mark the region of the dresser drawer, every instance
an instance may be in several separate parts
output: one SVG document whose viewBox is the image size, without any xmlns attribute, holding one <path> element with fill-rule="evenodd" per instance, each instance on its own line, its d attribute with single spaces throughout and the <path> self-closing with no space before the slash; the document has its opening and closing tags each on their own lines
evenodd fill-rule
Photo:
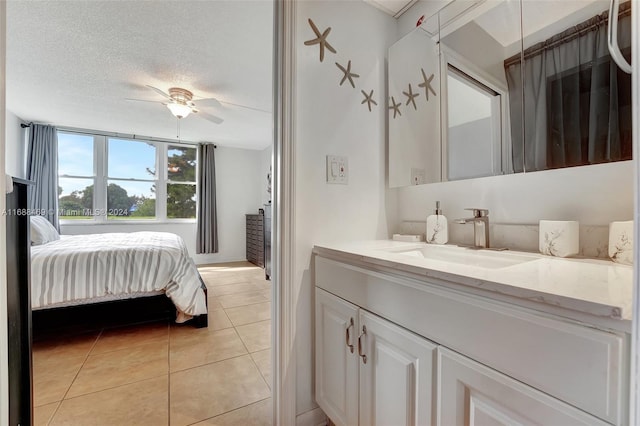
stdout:
<svg viewBox="0 0 640 426">
<path fill-rule="evenodd" d="M 613 424 L 623 424 L 626 405 L 623 389 L 627 386 L 625 339 L 622 335 L 581 325 L 522 307 L 514 307 L 501 302 L 448 288 L 446 283 L 439 283 L 426 278 L 422 281 L 369 270 L 345 263 L 315 256 L 315 285 L 348 301 L 375 313 L 427 338 L 505 374 Z"/>
<path fill-rule="evenodd" d="M 263 228 L 264 216 L 257 214 L 246 214 L 246 256 L 247 260 L 259 266 L 264 267 L 264 255 Z"/>
</svg>

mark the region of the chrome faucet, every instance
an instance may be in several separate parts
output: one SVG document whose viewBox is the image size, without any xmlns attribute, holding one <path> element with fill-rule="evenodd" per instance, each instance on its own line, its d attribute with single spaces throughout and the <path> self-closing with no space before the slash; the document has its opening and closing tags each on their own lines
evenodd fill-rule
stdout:
<svg viewBox="0 0 640 426">
<path fill-rule="evenodd" d="M 488 216 L 489 210 L 485 209 L 468 208 L 464 210 L 470 210 L 474 213 L 472 218 L 455 219 L 455 222 L 461 224 L 473 223 L 474 227 L 474 248 L 490 248 L 489 239 L 489 220 Z"/>
</svg>

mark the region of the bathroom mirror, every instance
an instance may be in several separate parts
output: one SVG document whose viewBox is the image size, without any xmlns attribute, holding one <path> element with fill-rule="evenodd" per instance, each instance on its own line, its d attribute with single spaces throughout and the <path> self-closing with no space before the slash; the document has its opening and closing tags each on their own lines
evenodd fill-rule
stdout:
<svg viewBox="0 0 640 426">
<path fill-rule="evenodd" d="M 520 3 L 516 1 L 487 1 L 483 2 L 454 2 L 439 12 L 441 47 L 442 108 L 443 148 L 443 179 L 454 180 L 487 176 L 513 172 L 512 157 L 512 130 L 520 127 L 522 118 L 510 115 L 509 104 L 520 102 L 521 97 L 513 96 L 508 89 L 508 76 L 503 65 L 504 60 L 521 52 Z"/>
<path fill-rule="evenodd" d="M 505 60 L 505 67 L 514 84 L 509 89 L 510 93 L 524 93 L 524 132 L 513 133 L 511 138 L 524 142 L 515 144 L 524 150 L 514 149 L 513 156 L 518 171 L 533 171 L 632 159 L 631 124 L 631 76 L 623 72 L 610 57 L 607 42 L 609 0 L 555 0 L 541 1 L 522 0 L 523 55 Z M 618 41 L 623 54 L 630 63 L 631 28 L 630 1 L 620 4 L 618 18 Z M 522 108 L 522 104 L 513 104 L 511 108 L 512 112 Z M 522 74 L 522 79 L 513 77 Z"/>
<path fill-rule="evenodd" d="M 441 178 L 440 87 L 438 30 L 437 15 L 392 45 L 388 53 L 388 75 L 389 171 L 389 187 L 395 187 L 439 182 Z"/>
<path fill-rule="evenodd" d="M 504 60 L 521 51 L 520 34 L 519 1 L 455 1 L 427 20 L 419 27 L 393 45 L 389 51 L 389 107 L 402 100 L 401 111 L 403 115 L 394 117 L 395 110 L 389 109 L 389 186 L 394 187 L 478 177 L 512 172 L 510 126 L 521 126 L 521 120 L 510 118 L 507 78 L 503 64 Z M 426 92 L 420 91 L 417 99 L 420 108 L 414 109 L 409 101 L 409 81 L 415 89 L 416 68 L 419 81 L 423 80 L 421 69 L 430 70 L 425 76 L 431 79 L 431 91 L 427 103 Z"/>
<path fill-rule="evenodd" d="M 411 54 L 402 50 L 414 48 L 417 55 L 439 54 L 439 67 L 432 81 L 440 80 L 439 107 L 428 110 L 430 117 L 422 116 L 432 133 L 413 124 L 404 127 L 411 117 L 404 102 L 402 112 L 407 114 L 406 120 L 393 120 L 393 110 L 389 110 L 389 187 L 568 167 L 631 159 L 631 79 L 610 58 L 607 47 L 608 0 L 497 0 L 455 1 L 450 3 L 416 30 L 391 47 L 389 54 L 389 98 L 407 90 L 407 81 L 395 80 L 396 73 L 408 71 Z M 618 37 L 623 55 L 630 61 L 630 2 L 620 4 Z M 434 142 L 436 126 L 431 125 L 435 117 L 439 118 L 440 143 Z M 436 156 L 440 157 L 439 179 L 435 170 Z M 421 38 L 426 39 L 421 47 L 411 46 Z M 400 95 L 405 103 L 408 97 Z"/>
</svg>

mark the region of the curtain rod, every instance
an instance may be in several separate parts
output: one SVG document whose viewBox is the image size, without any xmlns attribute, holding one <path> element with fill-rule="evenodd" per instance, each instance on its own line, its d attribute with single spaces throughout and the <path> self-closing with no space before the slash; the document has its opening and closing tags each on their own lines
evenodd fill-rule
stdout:
<svg viewBox="0 0 640 426">
<path fill-rule="evenodd" d="M 609 11 L 604 11 L 549 38 L 533 45 L 523 51 L 523 56 L 525 60 L 539 55 L 545 51 L 550 50 L 560 45 L 567 43 L 588 33 L 594 31 L 603 26 L 606 26 L 609 20 Z M 631 1 L 621 3 L 618 14 L 618 19 L 625 17 L 630 16 L 631 12 Z M 510 66 L 521 62 L 520 54 L 516 54 L 504 61 L 504 67 L 506 68 Z"/>
<path fill-rule="evenodd" d="M 63 131 L 81 134 L 92 135 L 97 135 L 111 137 L 115 137 L 136 140 L 141 140 L 153 142 L 158 142 L 172 144 L 192 145 L 207 144 L 213 144 L 208 142 L 202 142 L 200 143 L 188 141 L 182 141 L 146 136 L 131 134 L 124 134 L 120 133 L 76 128 L 68 127 L 57 127 L 58 130 Z M 28 123 L 22 123 L 19 125 L 23 128 L 30 128 L 34 122 L 30 122 Z M 212 145 L 217 148 L 216 144 Z"/>
</svg>

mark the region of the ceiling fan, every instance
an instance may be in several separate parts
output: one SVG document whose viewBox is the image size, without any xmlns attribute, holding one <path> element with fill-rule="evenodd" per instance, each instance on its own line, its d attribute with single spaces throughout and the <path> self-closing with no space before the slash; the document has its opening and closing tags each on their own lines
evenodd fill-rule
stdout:
<svg viewBox="0 0 640 426">
<path fill-rule="evenodd" d="M 150 102 L 159 103 L 166 106 L 176 118 L 181 119 L 186 117 L 192 113 L 216 124 L 221 124 L 224 120 L 221 118 L 209 113 L 200 110 L 193 101 L 193 93 L 187 89 L 175 87 L 168 89 L 168 93 L 149 85 L 145 85 L 167 99 L 164 101 L 151 101 L 139 99 L 126 99 L 132 101 Z M 205 103 L 210 105 L 221 106 L 220 102 L 214 98 L 197 100 L 200 103 Z"/>
</svg>

